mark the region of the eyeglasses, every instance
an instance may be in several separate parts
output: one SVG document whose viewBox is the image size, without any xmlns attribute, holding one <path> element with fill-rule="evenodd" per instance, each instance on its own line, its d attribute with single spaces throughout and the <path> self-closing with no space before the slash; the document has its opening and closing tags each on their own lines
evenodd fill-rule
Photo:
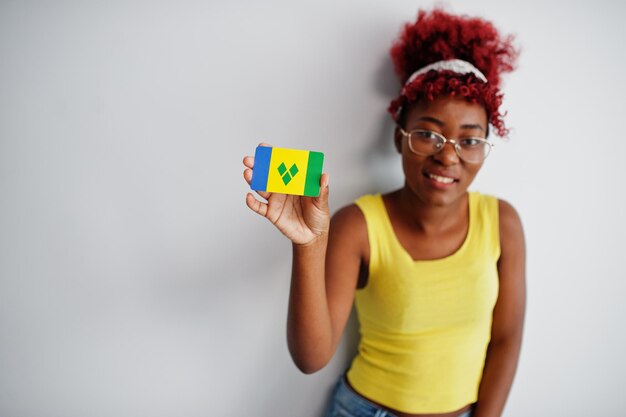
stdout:
<svg viewBox="0 0 626 417">
<path fill-rule="evenodd" d="M 447 142 L 453 144 L 456 152 L 460 159 L 470 163 L 479 163 L 485 160 L 494 146 L 491 142 L 483 138 L 476 137 L 472 137 L 457 139 L 448 139 L 436 132 L 420 129 L 412 130 L 408 132 L 399 127 L 401 134 L 405 137 L 407 137 L 410 150 L 417 155 L 428 156 L 433 155 L 441 151 Z"/>
</svg>

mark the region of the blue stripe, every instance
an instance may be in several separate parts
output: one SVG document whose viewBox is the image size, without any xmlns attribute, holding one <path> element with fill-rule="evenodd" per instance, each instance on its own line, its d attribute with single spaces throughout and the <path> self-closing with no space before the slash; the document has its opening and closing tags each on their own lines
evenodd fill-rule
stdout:
<svg viewBox="0 0 626 417">
<path fill-rule="evenodd" d="M 270 162 L 273 148 L 269 147 L 258 146 L 255 152 L 255 156 L 252 180 L 250 185 L 252 190 L 266 191 L 268 179 Z"/>
</svg>

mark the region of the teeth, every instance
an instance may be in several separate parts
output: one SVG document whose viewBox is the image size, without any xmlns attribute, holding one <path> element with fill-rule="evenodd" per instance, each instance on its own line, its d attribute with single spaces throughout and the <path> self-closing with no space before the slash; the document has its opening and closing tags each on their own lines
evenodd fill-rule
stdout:
<svg viewBox="0 0 626 417">
<path fill-rule="evenodd" d="M 449 184 L 455 181 L 454 180 L 454 179 L 446 177 L 444 177 L 429 173 L 428 175 L 430 178 L 442 183 Z"/>
</svg>

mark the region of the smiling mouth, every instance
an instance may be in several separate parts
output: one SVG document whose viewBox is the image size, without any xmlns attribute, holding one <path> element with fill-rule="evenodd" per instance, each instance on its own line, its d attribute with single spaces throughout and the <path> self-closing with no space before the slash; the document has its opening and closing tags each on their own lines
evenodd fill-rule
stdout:
<svg viewBox="0 0 626 417">
<path fill-rule="evenodd" d="M 458 179 L 442 176 L 430 173 L 424 173 L 425 177 L 426 177 L 440 183 L 445 184 L 451 184 L 455 182 L 458 182 Z"/>
</svg>

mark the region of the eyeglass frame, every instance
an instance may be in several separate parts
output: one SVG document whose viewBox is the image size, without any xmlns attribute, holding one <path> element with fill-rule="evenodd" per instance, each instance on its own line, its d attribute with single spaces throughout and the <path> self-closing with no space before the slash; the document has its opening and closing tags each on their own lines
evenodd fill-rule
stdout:
<svg viewBox="0 0 626 417">
<path fill-rule="evenodd" d="M 496 146 L 492 142 L 485 138 L 470 136 L 472 137 L 463 138 L 449 139 L 437 132 L 426 129 L 415 129 L 408 131 L 408 132 L 398 125 L 397 127 L 402 135 L 407 138 L 409 147 L 412 153 L 422 156 L 430 156 L 435 155 L 440 152 L 445 148 L 446 143 L 452 143 L 458 157 L 462 160 L 469 163 L 480 163 L 484 162 L 491 152 L 491 150 Z M 412 148 L 410 137 L 413 132 L 427 132 L 443 139 L 443 143 L 440 149 L 432 153 L 418 153 Z M 469 139 L 478 140 L 489 145 L 487 153 L 481 161 L 473 162 L 475 161 L 468 161 L 461 156 L 460 144 L 457 142 L 460 140 L 464 140 Z"/>
</svg>

